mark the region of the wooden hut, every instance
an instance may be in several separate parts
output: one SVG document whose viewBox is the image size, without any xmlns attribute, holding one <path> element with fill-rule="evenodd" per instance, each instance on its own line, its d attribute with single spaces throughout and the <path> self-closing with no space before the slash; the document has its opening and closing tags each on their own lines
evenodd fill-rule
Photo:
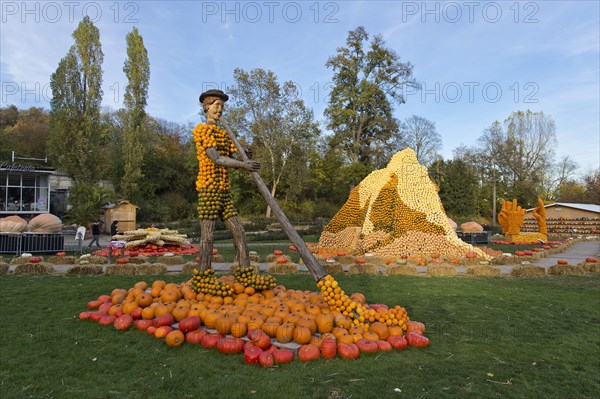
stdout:
<svg viewBox="0 0 600 399">
<path fill-rule="evenodd" d="M 597 234 L 600 232 L 600 205 L 592 204 L 566 203 L 554 203 L 545 205 L 548 234 L 552 235 Z M 522 231 L 537 231 L 537 223 L 532 214 L 535 207 L 527 210 Z"/>
<path fill-rule="evenodd" d="M 126 200 L 122 200 L 117 204 L 111 204 L 104 207 L 105 211 L 104 218 L 104 227 L 106 232 L 110 234 L 110 226 L 114 220 L 118 220 L 118 231 L 121 232 L 133 230 L 136 230 L 136 220 L 137 210 L 139 207 Z"/>
</svg>

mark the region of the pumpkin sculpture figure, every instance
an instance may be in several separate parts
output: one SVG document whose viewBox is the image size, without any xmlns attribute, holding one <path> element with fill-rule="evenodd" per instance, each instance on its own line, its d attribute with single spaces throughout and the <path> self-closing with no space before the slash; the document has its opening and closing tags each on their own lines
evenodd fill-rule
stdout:
<svg viewBox="0 0 600 399">
<path fill-rule="evenodd" d="M 514 242 L 535 242 L 539 240 L 543 241 L 547 241 L 546 211 L 542 199 L 538 197 L 538 206 L 533 210 L 532 214 L 537 221 L 539 232 L 535 233 L 521 233 L 521 228 L 523 224 L 526 210 L 519 206 L 516 199 L 509 201 L 503 200 L 501 210 L 498 215 L 498 221 L 507 240 Z"/>
<path fill-rule="evenodd" d="M 208 90 L 200 95 L 200 101 L 207 116 L 206 124 L 199 124 L 193 131 L 194 140 L 196 145 L 199 170 L 196 186 L 198 194 L 198 214 L 201 221 L 201 241 L 199 257 L 199 267 L 201 271 L 210 269 L 216 219 L 221 218 L 232 233 L 238 261 L 243 268 L 250 265 L 249 256 L 243 228 L 233 204 L 228 174 L 228 168 L 236 168 L 245 169 L 251 172 L 256 172 L 260 167 L 259 163 L 252 161 L 239 161 L 233 158 L 236 148 L 229 138 L 226 132 L 217 125 L 222 113 L 224 104 L 228 99 L 227 95 L 220 90 Z"/>
</svg>

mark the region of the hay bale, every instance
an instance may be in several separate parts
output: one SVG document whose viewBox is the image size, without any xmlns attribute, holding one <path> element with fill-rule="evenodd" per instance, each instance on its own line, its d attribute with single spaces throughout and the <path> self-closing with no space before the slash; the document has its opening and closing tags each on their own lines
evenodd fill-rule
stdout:
<svg viewBox="0 0 600 399">
<path fill-rule="evenodd" d="M 81 264 L 81 262 L 85 261 L 89 264 L 107 264 L 108 262 L 107 258 L 105 257 L 97 256 L 91 255 L 93 256 L 83 256 L 76 260 L 74 264 Z"/>
<path fill-rule="evenodd" d="M 511 276 L 516 277 L 530 277 L 545 276 L 546 272 L 544 267 L 538 266 L 519 266 L 514 268 L 511 272 Z"/>
<path fill-rule="evenodd" d="M 253 253 L 249 254 L 249 258 L 251 262 L 254 262 L 259 263 L 260 261 L 260 257 L 257 253 L 251 254 Z M 223 261 L 224 260 L 221 260 L 221 264 Z"/>
<path fill-rule="evenodd" d="M 277 263 L 269 263 L 268 266 L 268 273 L 271 274 L 294 274 L 298 272 L 298 267 L 296 264 L 292 263 L 279 264 Z"/>
<path fill-rule="evenodd" d="M 386 266 L 387 264 L 384 257 L 380 256 L 376 256 L 375 255 L 371 256 L 365 256 L 366 263 L 372 264 L 376 266 Z"/>
<path fill-rule="evenodd" d="M 329 274 L 340 274 L 344 272 L 343 266 L 338 262 L 323 262 L 319 264 L 321 264 L 326 272 Z"/>
<path fill-rule="evenodd" d="M 103 274 L 103 266 L 101 265 L 78 265 L 69 269 L 66 274 L 69 275 L 98 275 Z"/>
<path fill-rule="evenodd" d="M 390 266 L 385 269 L 384 274 L 389 275 L 416 275 L 419 273 L 417 267 L 413 266 L 405 265 L 400 265 L 396 265 Z"/>
<path fill-rule="evenodd" d="M 129 257 L 129 263 L 132 264 L 143 264 L 147 263 L 147 261 L 146 257 Z"/>
<path fill-rule="evenodd" d="M 185 263 L 182 268 L 182 274 L 190 275 L 193 274 L 194 268 L 195 270 L 198 266 L 199 265 L 195 262 L 190 262 L 192 261 Z"/>
<path fill-rule="evenodd" d="M 52 255 L 54 256 L 50 256 L 47 260 L 48 263 L 55 264 L 74 264 L 77 258 L 73 256 L 60 256 Z"/>
<path fill-rule="evenodd" d="M 158 275 L 167 273 L 167 265 L 160 263 L 156 263 L 152 264 L 148 263 L 147 264 L 135 265 L 135 275 Z"/>
<path fill-rule="evenodd" d="M 505 255 L 501 255 L 501 256 L 494 257 L 491 262 L 494 265 L 503 265 L 512 264 L 516 262 L 516 257 L 512 256 Z"/>
<path fill-rule="evenodd" d="M 349 269 L 349 273 L 351 274 L 358 275 L 375 275 L 379 274 L 379 272 L 378 267 L 373 264 L 367 263 L 363 263 L 365 264 L 354 264 L 350 265 Z"/>
<path fill-rule="evenodd" d="M 216 255 L 211 255 L 211 262 L 214 263 L 223 263 L 224 261 L 224 260 L 223 256 L 219 254 L 214 254 Z"/>
<path fill-rule="evenodd" d="M 349 255 L 345 255 L 343 256 L 336 256 L 335 259 L 336 260 L 340 263 L 344 265 L 349 265 L 354 264 L 355 260 L 355 256 Z"/>
<path fill-rule="evenodd" d="M 18 264 L 14 272 L 16 274 L 25 274 L 42 275 L 46 275 L 54 273 L 54 268 L 51 264 L 47 263 L 25 263 L 23 264 Z"/>
<path fill-rule="evenodd" d="M 124 265 L 107 266 L 106 269 L 106 274 L 109 275 L 135 275 L 136 273 L 136 269 L 137 265 L 131 264 L 122 264 Z"/>
<path fill-rule="evenodd" d="M 490 266 L 482 265 L 480 266 L 469 267 L 466 272 L 467 275 L 484 276 L 500 276 L 501 274 L 501 269 Z"/>
<path fill-rule="evenodd" d="M 593 273 L 597 273 L 600 272 L 600 263 L 596 262 L 590 263 L 592 262 L 583 262 L 581 265 L 585 271 Z"/>
<path fill-rule="evenodd" d="M 553 275 L 581 275 L 586 273 L 585 269 L 578 265 L 553 265 L 548 268 L 548 274 Z"/>
<path fill-rule="evenodd" d="M 184 264 L 185 262 L 183 257 L 179 255 L 174 255 L 176 256 L 165 256 L 161 257 L 161 263 L 169 265 L 175 265 Z M 213 257 L 213 261 L 214 263 L 214 258 L 216 255 L 214 256 Z"/>
<path fill-rule="evenodd" d="M 9 267 L 9 265 L 5 263 L 1 263 L 0 266 L 0 274 L 4 274 L 8 273 Z"/>
<path fill-rule="evenodd" d="M 28 263 L 29 257 L 25 257 L 21 256 L 19 257 L 15 257 L 10 260 L 9 263 L 13 265 L 20 265 Z"/>
<path fill-rule="evenodd" d="M 427 267 L 427 271 L 426 274 L 430 276 L 454 276 L 458 274 L 458 272 L 454 266 L 443 266 L 445 265 L 431 266 L 431 265 Z"/>
</svg>

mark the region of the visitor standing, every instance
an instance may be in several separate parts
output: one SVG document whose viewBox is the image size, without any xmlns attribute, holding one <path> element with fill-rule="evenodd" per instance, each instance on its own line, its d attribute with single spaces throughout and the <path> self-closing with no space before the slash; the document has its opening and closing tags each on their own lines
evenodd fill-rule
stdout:
<svg viewBox="0 0 600 399">
<path fill-rule="evenodd" d="M 117 229 L 118 220 L 114 220 L 111 225 L 110 228 L 111 238 L 118 234 L 118 227 Z"/>
</svg>

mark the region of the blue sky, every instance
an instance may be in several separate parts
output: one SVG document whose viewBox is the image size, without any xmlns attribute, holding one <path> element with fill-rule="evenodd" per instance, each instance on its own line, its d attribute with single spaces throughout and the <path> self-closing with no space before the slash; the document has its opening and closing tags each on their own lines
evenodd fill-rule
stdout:
<svg viewBox="0 0 600 399">
<path fill-rule="evenodd" d="M 396 51 L 403 61 L 413 63 L 415 78 L 422 83 L 424 91 L 406 93 L 407 103 L 396 108 L 396 117 L 403 119 L 415 114 L 434 121 L 443 140 L 442 155 L 448 159 L 459 145 L 473 145 L 483 130 L 496 120 L 504 120 L 512 111 L 529 109 L 549 114 L 556 121 L 558 139 L 557 156 L 569 155 L 580 164 L 580 174 L 600 166 L 600 11 L 598 1 L 320 1 L 260 1 L 252 2 L 194 1 L 110 1 L 41 2 L 1 1 L 0 55 L 1 107 L 13 104 L 21 108 L 33 106 L 49 107 L 49 78 L 73 42 L 71 34 L 84 14 L 88 14 L 99 28 L 104 55 L 104 105 L 120 108 L 126 81 L 122 68 L 126 56 L 125 35 L 136 25 L 150 54 L 151 72 L 148 112 L 154 116 L 177 122 L 200 121 L 198 95 L 207 87 L 231 85 L 234 68 L 266 68 L 276 73 L 281 81 L 290 80 L 298 84 L 307 105 L 314 109 L 317 119 L 322 120 L 332 73 L 324 64 L 337 48 L 344 45 L 348 31 L 362 24 L 370 34 L 382 34 L 388 46 Z"/>
</svg>

